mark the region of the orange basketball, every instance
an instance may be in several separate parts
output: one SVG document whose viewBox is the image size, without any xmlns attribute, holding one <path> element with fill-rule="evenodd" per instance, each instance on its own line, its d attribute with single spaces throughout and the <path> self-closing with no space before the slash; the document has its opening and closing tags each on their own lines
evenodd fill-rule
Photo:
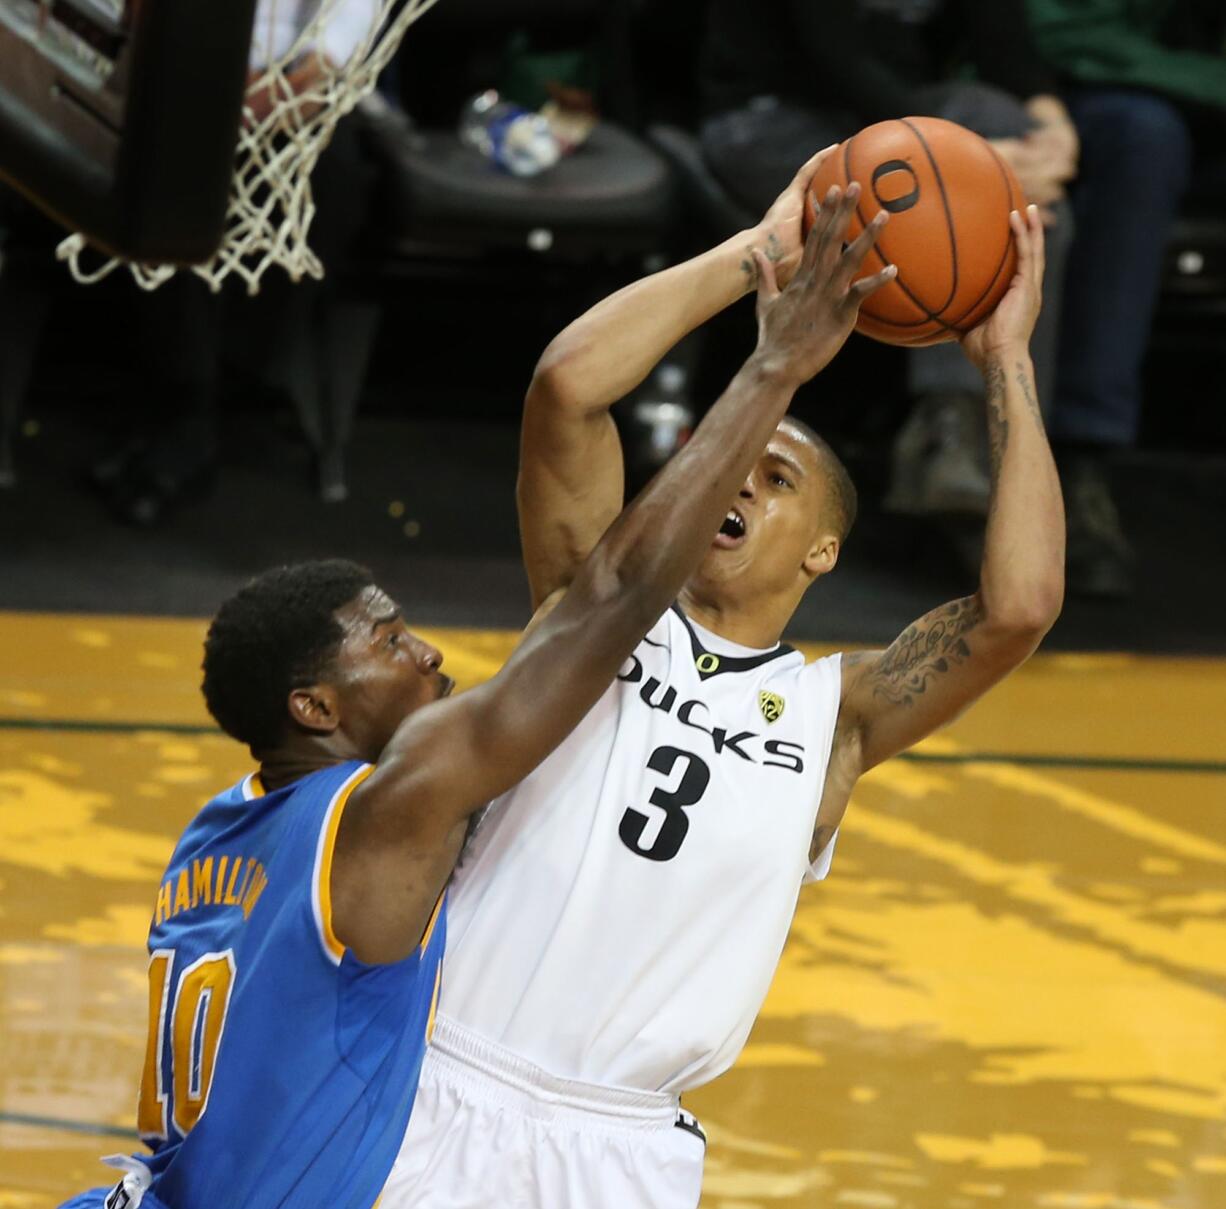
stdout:
<svg viewBox="0 0 1226 1209">
<path fill-rule="evenodd" d="M 819 204 L 833 184 L 843 188 L 857 180 L 863 190 L 847 234 L 849 243 L 882 208 L 890 211 L 890 221 L 866 260 L 862 276 L 872 274 L 888 263 L 896 264 L 899 274 L 863 304 L 856 330 L 885 343 L 917 347 L 956 339 L 984 320 L 1002 299 L 1016 270 L 1016 251 L 1009 223 L 1009 211 L 1023 208 L 1024 196 L 1013 172 L 984 139 L 956 123 L 934 118 L 911 117 L 874 124 L 849 139 L 825 160 L 810 188 Z M 811 215 L 806 209 L 806 233 Z"/>
</svg>

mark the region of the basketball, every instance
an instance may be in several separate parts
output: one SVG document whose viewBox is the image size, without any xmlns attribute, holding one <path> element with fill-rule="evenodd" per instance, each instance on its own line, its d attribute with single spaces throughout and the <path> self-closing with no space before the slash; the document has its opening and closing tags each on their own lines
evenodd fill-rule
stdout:
<svg viewBox="0 0 1226 1209">
<path fill-rule="evenodd" d="M 846 238 L 851 242 L 882 208 L 890 212 L 890 220 L 867 259 L 861 276 L 871 275 L 890 262 L 897 266 L 898 276 L 867 300 L 861 309 L 857 331 L 888 344 L 918 347 L 957 339 L 983 321 L 1000 302 L 1016 270 L 1016 251 L 1009 223 L 1010 211 L 1024 207 L 1024 196 L 1015 175 L 984 138 L 955 123 L 935 118 L 911 117 L 874 124 L 849 139 L 824 161 L 810 187 L 810 195 L 819 205 L 831 187 L 859 181 L 862 192 Z M 805 230 L 811 225 L 812 211 L 806 207 Z"/>
</svg>

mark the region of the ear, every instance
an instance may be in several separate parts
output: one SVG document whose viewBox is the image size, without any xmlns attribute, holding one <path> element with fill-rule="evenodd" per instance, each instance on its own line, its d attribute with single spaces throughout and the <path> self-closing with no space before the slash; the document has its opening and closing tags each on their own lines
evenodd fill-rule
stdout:
<svg viewBox="0 0 1226 1209">
<path fill-rule="evenodd" d="M 837 563 L 840 550 L 840 542 L 837 536 L 828 533 L 818 538 L 801 565 L 812 581 L 832 571 Z"/>
<path fill-rule="evenodd" d="M 340 724 L 339 704 L 335 690 L 329 685 L 312 685 L 291 690 L 287 701 L 290 717 L 300 728 L 322 735 L 329 735 L 335 732 Z"/>
</svg>

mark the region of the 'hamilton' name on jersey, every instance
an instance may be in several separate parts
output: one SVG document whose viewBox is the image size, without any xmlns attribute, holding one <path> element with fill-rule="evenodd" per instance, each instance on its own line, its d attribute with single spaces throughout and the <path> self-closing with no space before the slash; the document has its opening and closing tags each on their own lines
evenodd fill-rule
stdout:
<svg viewBox="0 0 1226 1209">
<path fill-rule="evenodd" d="M 800 743 L 767 739 L 753 732 L 742 730 L 731 734 L 727 728 L 711 724 L 709 707 L 702 700 L 690 699 L 679 702 L 676 688 L 663 684 L 655 676 L 645 676 L 643 665 L 637 656 L 633 655 L 618 675 L 618 680 L 626 684 L 640 685 L 638 698 L 646 707 L 674 715 L 681 724 L 708 735 L 716 755 L 732 754 L 750 763 L 779 768 L 799 774 L 804 772 L 804 746 Z"/>
</svg>

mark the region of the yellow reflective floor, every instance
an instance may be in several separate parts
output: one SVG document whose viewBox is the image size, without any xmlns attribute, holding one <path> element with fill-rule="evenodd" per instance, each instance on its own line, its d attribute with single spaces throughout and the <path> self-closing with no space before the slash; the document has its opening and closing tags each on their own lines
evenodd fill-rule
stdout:
<svg viewBox="0 0 1226 1209">
<path fill-rule="evenodd" d="M 805 892 L 772 992 L 744 1056 L 731 1073 L 687 1100 L 711 1135 L 704 1209 L 1052 1207 L 1058 1209 L 1215 1209 L 1226 1204 L 1226 663 L 1109 656 L 1041 656 L 942 737 L 870 774 L 856 793 L 829 882 Z M 167 620 L 0 614 L 0 1209 L 42 1209 L 107 1176 L 95 1156 L 128 1148 L 145 1026 L 145 934 L 155 885 L 176 835 L 201 802 L 250 768 L 244 751 L 210 730 L 196 691 L 203 624 Z M 462 685 L 488 675 L 510 649 L 511 635 L 432 631 Z"/>
</svg>

